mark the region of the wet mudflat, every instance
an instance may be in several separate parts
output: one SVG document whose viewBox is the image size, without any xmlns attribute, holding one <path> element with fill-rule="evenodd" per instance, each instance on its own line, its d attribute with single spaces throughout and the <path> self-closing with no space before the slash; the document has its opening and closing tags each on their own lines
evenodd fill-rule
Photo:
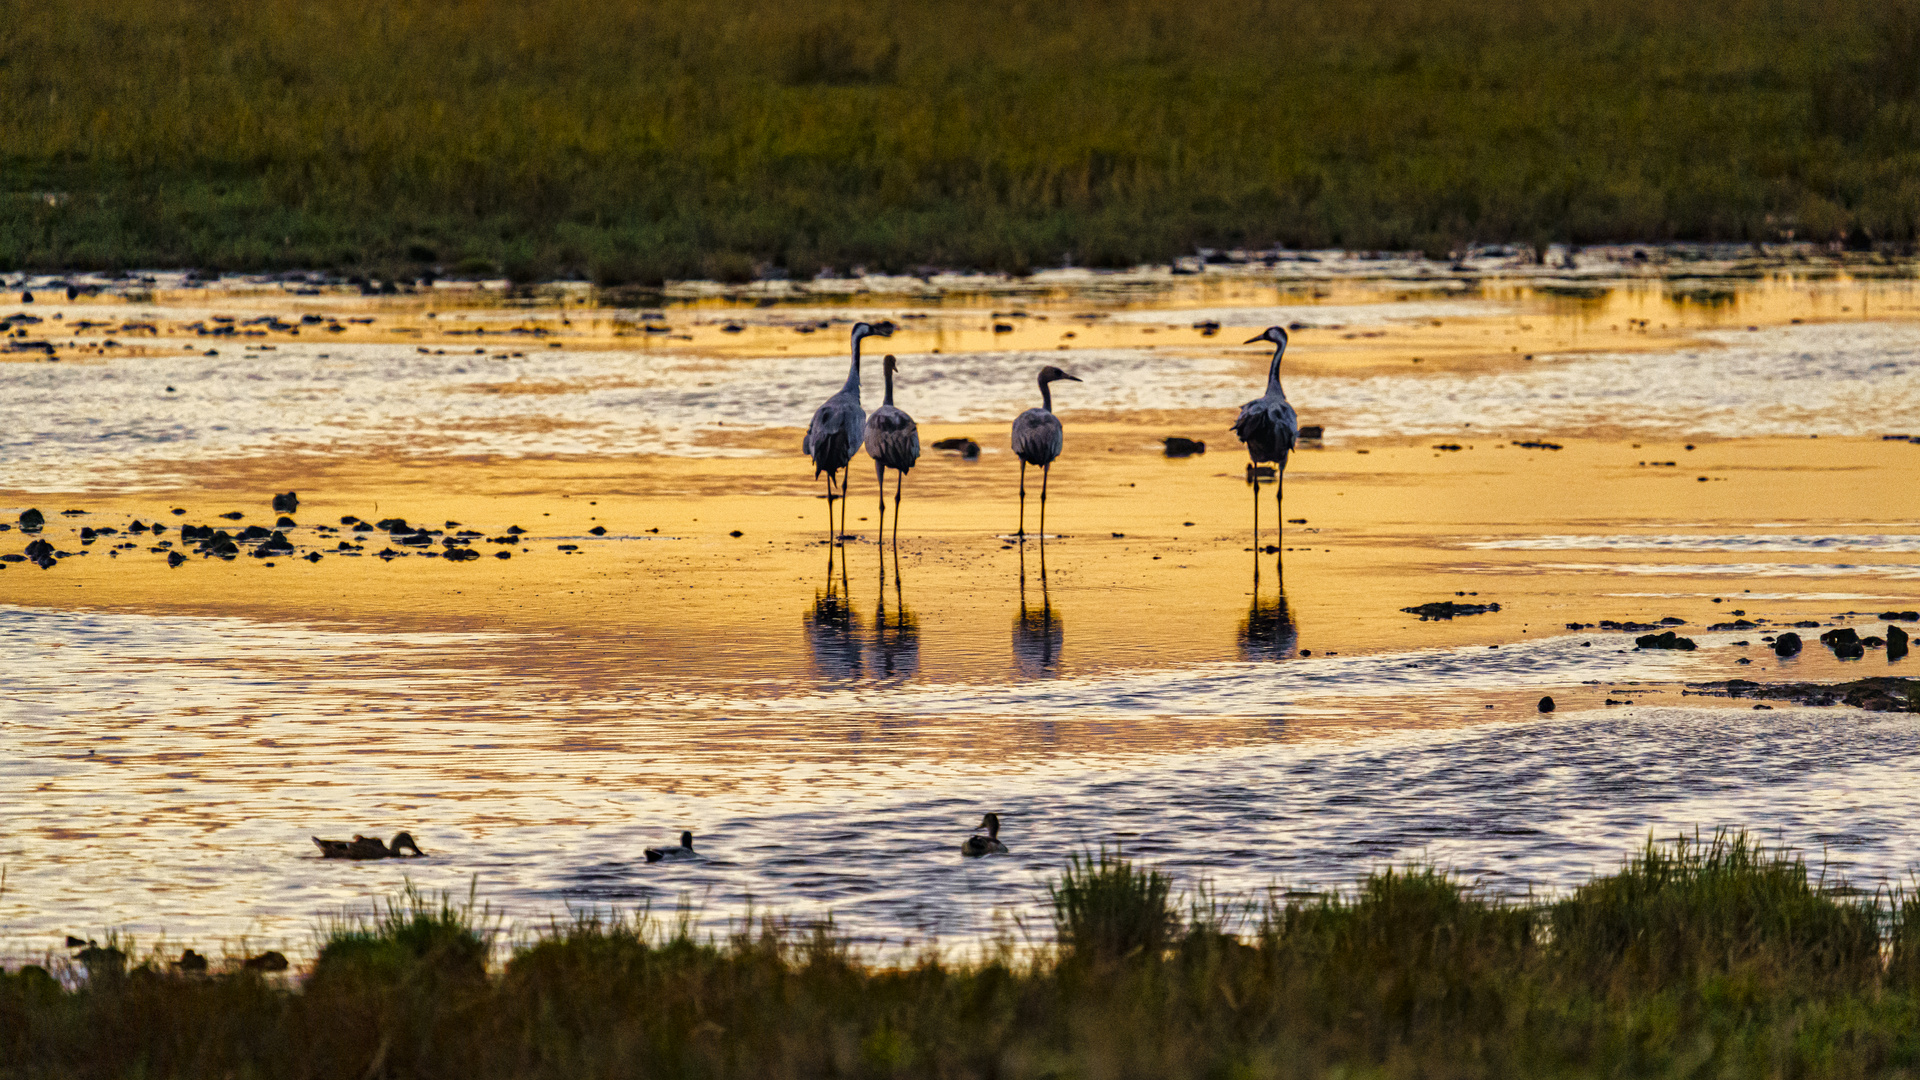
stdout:
<svg viewBox="0 0 1920 1080">
<path fill-rule="evenodd" d="M 3 763 L 0 948 L 37 956 L 68 931 L 304 952 L 315 917 L 400 885 L 476 889 L 519 919 L 585 906 L 694 903 L 714 926 L 754 905 L 835 920 L 867 942 L 974 942 L 1034 910 L 1038 881 L 1079 846 L 1112 841 L 1222 889 L 1337 885 L 1384 861 L 1427 857 L 1514 890 L 1565 887 L 1611 865 L 1649 832 L 1742 825 L 1814 849 L 1862 880 L 1903 879 L 1913 860 L 1912 715 L 1696 695 L 1691 684 L 1738 679 L 1802 683 L 1914 674 L 1883 642 L 1920 599 L 1919 449 L 1898 422 L 1920 414 L 1920 331 L 1906 282 L 1780 276 L 1704 291 L 1681 282 L 1625 282 L 1576 299 L 1528 284 L 1428 287 L 1341 280 L 1306 290 L 1247 281 L 994 297 L 869 294 L 808 307 L 699 300 L 621 315 L 565 301 L 510 309 L 468 296 L 284 296 L 265 288 L 57 305 L 62 319 L 107 323 L 1 364 L 0 555 L 47 543 L 50 565 L 0 563 Z M 973 438 L 981 456 L 929 452 L 909 478 L 899 549 L 881 545 L 871 465 L 857 461 L 846 543 L 826 543 L 824 489 L 796 449 L 807 412 L 845 377 L 844 330 L 854 317 L 894 318 L 903 406 L 920 418 L 922 439 Z M 1298 324 L 1284 374 L 1291 400 L 1326 436 L 1289 465 L 1280 551 L 1271 485 L 1250 488 L 1227 423 L 1262 380 L 1266 354 L 1236 344 L 1272 321 Z M 1068 448 L 1053 473 L 1046 545 L 1012 542 L 1018 469 L 1003 434 L 1044 362 L 1082 376 L 1056 397 Z M 403 829 L 417 835 L 428 859 L 345 865 L 319 860 L 308 837 Z M 1012 856 L 961 864 L 958 841 L 985 809 L 1001 813 Z M 692 828 L 702 859 L 649 867 L 640 851 Z M 1818 639 L 1837 627 L 1883 643 L 1847 660 Z M 1686 637 L 1694 650 L 1636 648 L 1655 629 Z M 1171 435 L 1206 441 L 1203 455 L 1163 457 Z M 234 538 L 229 558 L 207 551 L 202 527 Z M 1772 642 L 1792 630 L 1807 647 L 1781 657 Z M 1451 619 L 1403 610 L 1458 604 Z"/>
</svg>

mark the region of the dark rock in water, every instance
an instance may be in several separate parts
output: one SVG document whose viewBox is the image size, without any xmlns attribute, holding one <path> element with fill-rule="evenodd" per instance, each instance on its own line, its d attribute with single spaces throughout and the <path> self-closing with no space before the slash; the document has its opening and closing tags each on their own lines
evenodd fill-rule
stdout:
<svg viewBox="0 0 1920 1080">
<path fill-rule="evenodd" d="M 1744 619 L 1738 619 L 1732 622 L 1712 624 L 1708 627 L 1709 631 L 1745 630 L 1756 628 L 1757 624 Z"/>
<path fill-rule="evenodd" d="M 1853 628 L 1836 628 L 1824 632 L 1820 637 L 1821 643 L 1827 645 L 1838 659 L 1858 659 L 1864 657 L 1865 643 Z"/>
<path fill-rule="evenodd" d="M 1889 626 L 1887 636 L 1887 657 L 1890 662 L 1900 660 L 1908 654 L 1910 637 L 1902 628 L 1895 626 Z"/>
<path fill-rule="evenodd" d="M 254 971 L 271 972 L 282 972 L 288 969 L 289 963 L 286 957 L 278 951 L 269 951 L 257 956 L 246 959 L 243 964 L 245 969 Z"/>
<path fill-rule="evenodd" d="M 1797 628 L 1818 628 L 1821 624 L 1816 620 L 1804 620 L 1791 624 Z"/>
<path fill-rule="evenodd" d="M 237 535 L 236 540 L 252 542 L 266 539 L 275 534 L 271 530 L 256 525 L 247 527 Z"/>
<path fill-rule="evenodd" d="M 1537 708 L 1540 713 L 1550 713 L 1554 711 L 1556 707 L 1554 700 L 1551 696 L 1544 696 L 1539 700 Z"/>
<path fill-rule="evenodd" d="M 360 523 L 360 519 L 353 515 L 343 515 L 339 520 L 339 524 L 343 525 L 352 525 Z"/>
<path fill-rule="evenodd" d="M 294 552 L 294 547 L 286 536 L 278 531 L 274 531 L 259 547 L 260 551 L 266 553 L 285 554 Z"/>
<path fill-rule="evenodd" d="M 390 548 L 384 548 L 376 555 L 384 561 L 390 561 L 395 558 L 400 557 L 404 557 L 405 553 L 396 551 Z"/>
<path fill-rule="evenodd" d="M 47 541 L 43 539 L 31 541 L 26 547 L 24 553 L 27 560 L 43 569 L 47 569 L 54 565 L 55 552 L 53 546 Z"/>
<path fill-rule="evenodd" d="M 174 516 L 184 516 L 187 511 L 183 508 L 171 508 L 170 513 Z"/>
<path fill-rule="evenodd" d="M 397 543 L 410 546 L 427 546 L 432 544 L 432 535 L 423 529 L 409 534 L 391 534 Z"/>
<path fill-rule="evenodd" d="M 277 519 L 274 527 L 281 529 L 298 527 L 296 521 L 289 517 L 282 516 Z"/>
<path fill-rule="evenodd" d="M 1797 683 L 1764 684 L 1742 679 L 1691 685 L 1694 692 L 1709 695 L 1790 700 L 1800 704 L 1819 706 L 1846 705 L 1871 711 L 1920 712 L 1920 679 L 1880 676 L 1833 684 Z"/>
<path fill-rule="evenodd" d="M 517 536 L 527 532 L 528 531 L 516 525 L 512 525 L 505 531 L 509 534 Z"/>
<path fill-rule="evenodd" d="M 1780 634 L 1774 641 L 1773 648 L 1776 654 L 1782 657 L 1796 655 L 1802 650 L 1803 642 L 1799 635 L 1790 631 Z"/>
<path fill-rule="evenodd" d="M 1323 438 L 1323 425 L 1303 425 L 1298 428 L 1297 437 L 1302 440 L 1319 440 Z"/>
<path fill-rule="evenodd" d="M 563 551 L 578 551 L 578 545 L 572 544 L 559 544 L 556 549 Z"/>
<path fill-rule="evenodd" d="M 241 512 L 236 511 L 229 512 L 219 515 L 221 518 L 238 521 L 245 515 Z"/>
<path fill-rule="evenodd" d="M 1669 630 L 1659 634 L 1646 634 L 1635 639 L 1637 647 L 1643 649 L 1659 649 L 1693 651 L 1697 648 L 1693 639 L 1678 636 L 1674 631 Z"/>
<path fill-rule="evenodd" d="M 965 459 L 971 460 L 976 459 L 980 456 L 980 448 L 978 443 L 968 437 L 952 437 L 934 441 L 932 448 L 940 451 L 957 453 Z"/>
<path fill-rule="evenodd" d="M 150 528 L 143 522 L 136 518 L 129 526 L 129 532 L 136 533 L 144 533 Z"/>
<path fill-rule="evenodd" d="M 1635 633 L 1658 629 L 1658 624 L 1626 621 L 1600 620 L 1599 627 L 1604 630 Z"/>
<path fill-rule="evenodd" d="M 374 526 L 364 521 L 361 521 L 353 525 L 352 531 L 357 532 L 369 532 L 376 531 Z"/>
<path fill-rule="evenodd" d="M 469 548 L 450 548 L 444 552 L 444 557 L 450 561 L 460 562 L 480 558 L 480 553 Z"/>
<path fill-rule="evenodd" d="M 277 494 L 272 497 L 271 508 L 275 513 L 293 513 L 297 511 L 299 503 L 298 495 L 292 491 L 281 494 Z"/>
<path fill-rule="evenodd" d="M 603 526 L 596 526 L 588 530 L 589 533 L 596 536 L 605 536 L 608 530 Z"/>
<path fill-rule="evenodd" d="M 1203 441 L 1193 440 L 1182 437 L 1167 437 L 1163 439 L 1164 456 L 1171 458 L 1203 455 L 1207 449 Z"/>
<path fill-rule="evenodd" d="M 1419 616 L 1422 621 L 1437 620 L 1449 620 L 1456 617 L 1492 612 L 1497 612 L 1501 610 L 1499 603 L 1481 604 L 1464 604 L 1448 601 L 1427 603 L 1414 607 L 1404 607 L 1401 611 Z"/>
<path fill-rule="evenodd" d="M 95 529 L 88 527 L 82 527 L 79 532 L 79 535 L 82 540 L 91 540 L 98 536 Z"/>
<path fill-rule="evenodd" d="M 495 553 L 495 558 L 505 560 L 512 558 L 511 552 L 505 551 L 500 551 Z"/>
<path fill-rule="evenodd" d="M 415 531 L 413 527 L 408 524 L 405 519 L 395 517 L 382 520 L 376 523 L 376 528 L 391 533 L 406 533 Z"/>
<path fill-rule="evenodd" d="M 167 560 L 168 566 L 176 568 L 187 561 L 185 556 L 177 551 L 167 553 Z"/>
<path fill-rule="evenodd" d="M 356 550 L 353 544 L 343 540 L 338 543 L 336 550 L 339 551 L 349 551 Z"/>
<path fill-rule="evenodd" d="M 19 527 L 23 530 L 29 532 L 36 532 L 44 527 L 44 515 L 37 509 L 31 508 L 22 512 L 18 520 Z"/>
<path fill-rule="evenodd" d="M 729 535 L 734 538 L 739 538 L 744 535 L 742 531 L 738 530 L 734 530 L 729 533 Z"/>
<path fill-rule="evenodd" d="M 1841 660 L 1858 659 L 1864 657 L 1865 647 L 1864 643 L 1856 640 L 1852 642 L 1841 642 L 1833 645 L 1832 650 L 1836 658 Z"/>
<path fill-rule="evenodd" d="M 1665 626 L 1672 626 L 1685 625 L 1685 620 L 1670 616 L 1660 619 L 1660 625 Z"/>
<path fill-rule="evenodd" d="M 196 525 L 183 525 L 180 530 L 182 540 L 197 540 L 210 538 L 213 533 L 212 526 Z"/>
</svg>

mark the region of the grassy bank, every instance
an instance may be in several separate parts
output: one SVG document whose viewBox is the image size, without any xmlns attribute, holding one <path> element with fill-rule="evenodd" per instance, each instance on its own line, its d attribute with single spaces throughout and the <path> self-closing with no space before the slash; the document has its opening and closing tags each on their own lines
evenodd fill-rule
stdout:
<svg viewBox="0 0 1920 1080">
<path fill-rule="evenodd" d="M 771 266 L 804 277 L 823 267 L 1126 265 L 1216 245 L 1423 249 L 1438 255 L 1463 242 L 1806 238 L 1910 244 L 1920 216 L 1920 12 L 1910 0 L 1731 0 L 1717 4 L 1646 5 L 1617 0 L 1114 0 L 919 2 L 425 0 L 56 0 L 7 7 L 0 38 L 0 269 L 189 266 L 220 270 L 290 267 L 590 276 L 609 284 L 691 276 L 742 279 Z"/>
<path fill-rule="evenodd" d="M 1205 902 L 1177 905 L 1166 878 L 1109 858 L 1075 863 L 1052 888 L 1060 948 L 882 969 L 861 962 L 827 928 L 797 935 L 765 923 L 717 944 L 619 919 L 578 919 L 525 939 L 497 969 L 470 910 L 411 901 L 362 924 L 335 927 L 309 978 L 293 989 L 244 972 L 209 977 L 101 969 L 73 992 L 33 970 L 0 979 L 0 1076 L 76 1076 L 696 1076 L 1191 1077 L 1564 1075 L 1908 1075 L 1920 1065 L 1920 924 L 1901 903 L 1834 897 L 1809 884 L 1805 865 L 1734 838 L 1709 842 L 1650 847 L 1616 874 L 1541 906 L 1494 903 L 1427 869 L 1374 874 L 1349 896 L 1275 899 L 1250 912 Z"/>
</svg>

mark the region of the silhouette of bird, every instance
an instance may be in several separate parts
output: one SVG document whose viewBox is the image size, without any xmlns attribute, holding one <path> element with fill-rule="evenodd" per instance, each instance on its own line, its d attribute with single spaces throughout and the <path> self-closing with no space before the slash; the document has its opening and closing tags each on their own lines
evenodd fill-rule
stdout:
<svg viewBox="0 0 1920 1080">
<path fill-rule="evenodd" d="M 1284 474 L 1288 458 L 1297 443 L 1298 427 L 1296 412 L 1286 398 L 1279 377 L 1280 364 L 1288 343 L 1288 335 L 1284 327 L 1274 326 L 1244 344 L 1265 341 L 1275 343 L 1265 394 L 1242 407 L 1232 430 L 1245 443 L 1253 463 L 1273 462 L 1276 490 L 1276 514 L 1282 514 Z M 1254 483 L 1255 546 L 1258 550 L 1258 479 Z"/>
<path fill-rule="evenodd" d="M 992 854 L 1006 854 L 1010 851 L 998 838 L 1000 823 L 997 814 L 990 812 L 984 815 L 981 825 L 975 828 L 975 835 L 968 837 L 961 846 L 962 855 L 969 857 L 979 857 Z M 988 831 L 986 836 L 976 835 L 982 828 Z"/>
<path fill-rule="evenodd" d="M 1040 530 L 1043 541 L 1045 534 L 1044 517 L 1047 493 L 1047 480 L 1052 462 L 1063 450 L 1063 431 L 1061 423 L 1052 413 L 1050 383 L 1060 380 L 1082 381 L 1058 368 L 1050 365 L 1043 368 L 1038 375 L 1038 383 L 1043 401 L 1041 407 L 1025 411 L 1016 418 L 1012 428 L 1012 447 L 1022 462 L 1020 487 L 1021 503 L 1019 535 L 1024 538 L 1025 471 L 1029 464 L 1043 469 Z"/>
<path fill-rule="evenodd" d="M 648 863 L 694 857 L 695 853 L 693 846 L 693 834 L 689 831 L 682 831 L 679 846 L 659 848 L 650 847 L 643 850 Z"/>
<path fill-rule="evenodd" d="M 390 845 L 384 844 L 379 839 L 356 834 L 351 841 L 327 840 L 315 837 L 313 841 L 319 848 L 323 858 L 336 859 L 367 860 L 400 857 L 403 849 L 410 849 L 415 857 L 423 857 L 424 853 L 418 847 L 410 833 L 402 831 L 394 837 Z"/>
<path fill-rule="evenodd" d="M 842 500 L 840 529 L 832 534 L 835 541 L 844 534 L 846 481 L 850 481 L 850 463 L 864 439 L 866 416 L 860 402 L 860 343 L 867 336 L 890 336 L 894 327 L 889 323 L 874 325 L 860 321 L 851 330 L 852 358 L 847 379 L 841 390 L 827 399 L 816 411 L 803 441 L 803 451 L 809 455 L 816 466 L 816 479 L 823 471 L 828 477 L 828 504 L 831 530 L 835 498 Z M 834 478 L 844 470 L 847 474 L 836 495 Z"/>
<path fill-rule="evenodd" d="M 896 547 L 899 511 L 904 476 L 916 463 L 920 450 L 916 423 L 908 414 L 894 405 L 894 376 L 898 366 L 896 358 L 889 354 L 884 357 L 885 402 L 866 419 L 864 441 L 867 452 L 874 461 L 880 492 L 879 510 L 882 537 L 885 531 L 884 473 L 889 467 L 899 472 L 896 485 L 894 535 Z"/>
</svg>

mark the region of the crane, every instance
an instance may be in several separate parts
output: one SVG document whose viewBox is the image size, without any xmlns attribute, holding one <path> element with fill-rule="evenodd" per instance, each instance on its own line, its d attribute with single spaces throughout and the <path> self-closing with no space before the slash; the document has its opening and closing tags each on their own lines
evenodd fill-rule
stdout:
<svg viewBox="0 0 1920 1080">
<path fill-rule="evenodd" d="M 845 530 L 845 487 L 850 481 L 850 463 L 864 439 L 866 416 L 860 402 L 860 343 L 867 336 L 891 336 L 893 324 L 884 322 L 876 326 L 863 321 L 855 324 L 851 332 L 852 359 L 847 379 L 841 390 L 830 397 L 816 410 L 803 441 L 802 449 L 816 465 L 816 479 L 823 472 L 827 474 L 831 543 L 836 543 Z M 839 531 L 833 531 L 833 505 L 836 498 L 835 476 L 845 472 L 837 494 L 842 503 Z"/>
<path fill-rule="evenodd" d="M 916 424 L 912 417 L 894 405 L 894 377 L 898 367 L 897 358 L 890 354 L 884 357 L 885 402 L 866 419 L 864 438 L 866 450 L 874 462 L 880 491 L 879 508 L 882 539 L 885 534 L 884 474 L 889 467 L 900 473 L 896 481 L 894 539 L 896 551 L 899 512 L 904 476 L 916 463 L 920 450 Z"/>
<path fill-rule="evenodd" d="M 1043 471 L 1040 530 L 1043 541 L 1045 534 L 1044 518 L 1047 493 L 1047 481 L 1051 464 L 1063 449 L 1063 427 L 1052 411 L 1050 383 L 1061 380 L 1082 381 L 1056 367 L 1050 365 L 1043 368 L 1038 375 L 1038 384 L 1043 399 L 1041 407 L 1027 410 L 1017 417 L 1012 427 L 1012 447 L 1021 461 L 1020 497 L 1021 503 L 1019 536 L 1024 539 L 1025 472 L 1028 465 L 1040 466 Z"/>
<path fill-rule="evenodd" d="M 1288 344 L 1288 333 L 1283 327 L 1273 326 L 1246 343 L 1270 342 L 1275 345 L 1265 394 L 1242 407 L 1231 430 L 1245 443 L 1253 463 L 1272 462 L 1275 467 L 1276 495 L 1276 513 L 1281 514 L 1285 469 L 1289 455 L 1296 445 L 1298 430 L 1297 413 L 1287 400 L 1279 378 L 1281 361 Z M 1254 507 L 1255 549 L 1259 548 L 1258 509 L 1259 499 L 1257 475 L 1254 482 Z"/>
</svg>

